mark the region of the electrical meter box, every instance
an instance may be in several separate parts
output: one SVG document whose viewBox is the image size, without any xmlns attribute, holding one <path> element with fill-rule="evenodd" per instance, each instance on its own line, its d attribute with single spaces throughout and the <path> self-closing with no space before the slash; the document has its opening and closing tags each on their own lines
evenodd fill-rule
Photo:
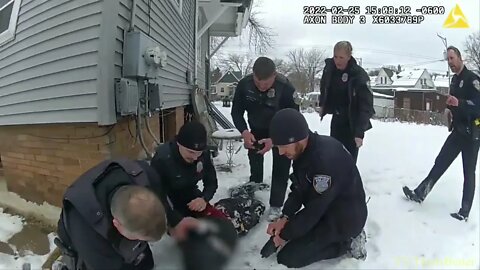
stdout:
<svg viewBox="0 0 480 270">
<path fill-rule="evenodd" d="M 167 55 L 166 50 L 161 47 L 158 42 L 157 42 L 146 34 L 142 32 L 128 32 L 125 37 L 123 55 L 123 77 L 132 78 L 155 78 L 159 76 L 160 69 L 164 68 L 167 63 Z"/>
</svg>

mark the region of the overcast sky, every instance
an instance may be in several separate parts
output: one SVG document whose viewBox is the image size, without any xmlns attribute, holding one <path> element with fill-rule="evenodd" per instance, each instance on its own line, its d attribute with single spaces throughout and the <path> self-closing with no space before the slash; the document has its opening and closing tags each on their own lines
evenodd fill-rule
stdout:
<svg viewBox="0 0 480 270">
<path fill-rule="evenodd" d="M 446 62 L 438 61 L 432 64 L 425 64 L 425 62 L 443 59 L 444 46 L 437 33 L 447 38 L 449 45 L 455 45 L 462 50 L 465 39 L 468 35 L 480 30 L 480 0 L 472 0 L 361 0 L 350 1 L 339 0 L 254 0 L 258 12 L 263 23 L 272 28 L 277 35 L 275 39 L 276 44 L 274 48 L 265 55 L 272 57 L 283 57 L 290 50 L 297 48 L 315 48 L 325 49 L 328 57 L 333 55 L 333 45 L 340 40 L 349 40 L 353 46 L 353 56 L 362 58 L 364 67 L 377 67 L 387 64 L 409 64 L 413 67 L 424 67 L 437 72 L 445 71 L 447 66 Z M 378 25 L 372 24 L 372 15 L 366 15 L 367 24 L 359 24 L 359 15 L 356 16 L 354 24 L 344 25 L 334 25 L 330 23 L 330 12 L 327 16 L 327 24 L 319 25 L 303 25 L 303 9 L 304 5 L 325 6 L 329 8 L 333 6 L 341 6 L 346 7 L 356 5 L 360 6 L 360 15 L 365 15 L 367 5 L 384 6 L 411 6 L 412 14 L 419 15 L 415 10 L 424 6 L 441 6 L 445 8 L 445 15 L 425 15 L 425 19 L 421 24 L 411 25 Z M 459 5 L 469 24 L 470 28 L 456 29 L 443 28 L 444 21 L 455 4 Z M 231 39 L 221 48 L 223 53 L 233 52 L 238 53 L 244 52 L 248 46 L 248 39 L 244 37 Z"/>
</svg>

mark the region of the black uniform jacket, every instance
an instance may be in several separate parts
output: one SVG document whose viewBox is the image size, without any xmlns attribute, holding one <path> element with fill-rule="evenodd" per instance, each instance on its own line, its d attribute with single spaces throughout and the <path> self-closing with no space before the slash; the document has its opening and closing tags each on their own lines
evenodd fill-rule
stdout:
<svg viewBox="0 0 480 270">
<path fill-rule="evenodd" d="M 353 236 L 358 235 L 364 227 L 367 216 L 367 209 L 362 180 L 351 156 L 341 143 L 331 137 L 310 132 L 307 147 L 298 159 L 293 161 L 293 173 L 291 189 L 283 209 L 283 214 L 288 216 L 289 220 L 279 236 L 285 240 L 291 240 L 304 236 L 311 231 L 321 222 L 326 222 L 332 225 L 337 233 Z M 304 208 L 298 211 L 303 204 Z"/>
<path fill-rule="evenodd" d="M 372 127 L 370 119 L 375 113 L 373 106 L 373 94 L 370 88 L 370 78 L 363 68 L 359 66 L 354 58 L 352 57 L 345 71 L 348 75 L 346 79 L 348 83 L 348 98 L 346 112 L 348 115 L 350 122 L 350 128 L 354 136 L 360 138 L 364 138 L 364 133 Z M 333 114 L 336 106 L 330 97 L 330 93 L 336 89 L 332 89 L 332 75 L 336 68 L 333 58 L 329 58 L 325 60 L 325 68 L 324 68 L 320 83 L 320 89 L 319 104 L 323 109 L 321 117 L 325 116 L 327 114 Z"/>
<path fill-rule="evenodd" d="M 183 210 L 190 201 L 198 197 L 203 197 L 208 202 L 212 199 L 218 187 L 218 183 L 215 169 L 209 153 L 206 149 L 203 154 L 193 163 L 187 163 L 182 157 L 179 152 L 177 142 L 175 140 L 162 145 L 157 149 L 156 153 L 151 162 L 151 166 L 159 173 L 163 189 L 172 201 L 175 208 Z M 201 181 L 203 182 L 203 191 L 199 192 L 197 184 Z"/>
<path fill-rule="evenodd" d="M 271 89 L 264 92 L 259 91 L 255 85 L 253 75 L 250 74 L 240 80 L 236 88 L 232 104 L 231 116 L 235 126 L 240 132 L 247 130 L 247 124 L 244 118 L 245 111 L 247 111 L 248 122 L 251 130 L 268 130 L 269 128 L 270 122 L 276 112 L 281 109 L 290 108 L 299 109 L 294 100 L 294 95 L 295 89 L 286 77 L 277 73 L 275 81 Z"/>
<path fill-rule="evenodd" d="M 459 106 L 447 106 L 452 111 L 453 129 L 455 131 L 461 133 L 470 137 L 472 134 L 472 130 L 475 119 L 480 118 L 480 79 L 476 74 L 469 70 L 465 66 L 458 76 L 456 73 L 452 78 L 450 89 L 450 94 L 459 100 Z"/>
<path fill-rule="evenodd" d="M 82 259 L 89 269 L 118 269 L 127 270 L 139 269 L 138 267 L 125 263 L 123 258 L 114 247 L 120 244 L 125 238 L 116 229 L 111 221 L 113 218 L 110 211 L 110 204 L 115 190 L 122 186 L 132 184 L 130 177 L 124 170 L 116 166 L 111 166 L 105 173 L 103 177 L 95 187 L 95 194 L 106 215 L 105 216 L 110 222 L 110 227 L 108 231 L 108 240 L 101 236 L 83 217 L 75 207 L 67 207 L 62 210 L 68 212 L 68 233 L 61 218 L 58 225 L 58 232 L 61 239 L 65 242 L 67 246 L 71 246 Z M 168 199 L 161 188 L 157 173 L 145 162 L 140 164 L 148 175 L 150 183 L 150 187 L 160 198 L 165 208 L 169 225 L 174 227 L 182 218 L 176 214 L 171 204 L 168 203 Z M 151 256 L 151 251 L 147 248 L 147 256 Z M 145 260 L 152 260 L 153 258 L 145 258 Z"/>
</svg>

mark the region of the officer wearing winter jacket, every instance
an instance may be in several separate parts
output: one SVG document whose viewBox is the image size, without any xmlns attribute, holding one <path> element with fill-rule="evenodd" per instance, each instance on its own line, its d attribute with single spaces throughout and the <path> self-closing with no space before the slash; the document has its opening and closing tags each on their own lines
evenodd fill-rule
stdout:
<svg viewBox="0 0 480 270">
<path fill-rule="evenodd" d="M 270 131 L 273 142 L 278 148 L 280 154 L 293 160 L 293 170 L 291 190 L 282 210 L 283 217 L 268 226 L 267 233 L 273 236 L 273 241 L 276 247 L 283 247 L 277 255 L 278 263 L 295 268 L 300 268 L 318 261 L 338 257 L 349 252 L 354 258 L 365 258 L 366 252 L 364 247 L 365 239 L 364 228 L 368 214 L 362 180 L 352 157 L 344 148 L 340 142 L 329 136 L 323 136 L 311 132 L 305 119 L 300 112 L 290 109 L 285 109 L 278 112 L 272 120 Z"/>
<path fill-rule="evenodd" d="M 331 128 L 330 135 L 340 141 L 352 155 L 356 163 L 358 155 L 358 149 L 362 146 L 364 137 L 366 131 L 372 128 L 370 120 L 374 113 L 373 104 L 373 95 L 370 89 L 370 78 L 363 68 L 358 65 L 355 58 L 352 55 L 352 47 L 349 41 L 340 41 L 334 47 L 334 57 L 326 59 L 324 68 L 320 83 L 320 90 L 319 103 L 321 120 L 327 114 L 332 114 Z"/>
<path fill-rule="evenodd" d="M 405 186 L 403 190 L 407 198 L 420 203 L 424 200 L 433 187 L 439 179 L 457 157 L 460 152 L 462 153 L 464 178 L 463 179 L 463 195 L 459 211 L 450 215 L 457 219 L 466 221 L 469 215 L 474 197 L 475 189 L 475 173 L 480 143 L 480 78 L 466 67 L 463 63 L 460 51 L 456 47 L 450 46 L 447 51 L 448 61 L 450 68 L 455 74 L 452 79 L 450 87 L 450 94 L 447 99 L 447 107 L 451 114 L 452 123 L 449 126 L 450 134 L 446 140 L 436 159 L 433 167 L 425 179 L 413 191 Z"/>
<path fill-rule="evenodd" d="M 298 106 L 295 102 L 293 97 L 295 90 L 287 78 L 282 75 L 277 73 L 274 62 L 270 59 L 266 57 L 259 57 L 255 62 L 253 66 L 253 74 L 248 75 L 239 81 L 233 98 L 231 114 L 235 127 L 241 132 L 245 146 L 248 150 L 248 154 L 250 167 L 250 182 L 263 183 L 263 176 L 264 154 L 270 150 L 272 146 L 268 128 L 273 115 L 279 110 L 283 108 L 296 108 L 298 111 Z M 278 152 L 274 147 L 273 152 L 273 159 L 272 178 L 270 200 L 270 210 L 269 219 L 274 219 L 279 216 L 281 207 L 284 201 L 291 162 L 286 158 L 278 155 Z M 245 110 L 247 113 L 249 129 L 244 118 Z"/>
<path fill-rule="evenodd" d="M 64 261 L 69 269 L 152 269 L 154 265 L 152 254 L 147 241 L 155 241 L 160 239 L 167 229 L 167 224 L 171 229 L 172 235 L 180 239 L 184 239 L 189 229 L 195 228 L 198 224 L 196 220 L 192 218 L 183 219 L 176 214 L 160 187 L 158 180 L 158 175 L 146 162 L 123 159 L 115 159 L 102 162 L 90 169 L 78 178 L 66 191 L 64 195 L 62 212 L 58 225 L 58 233 L 59 237 L 56 242 L 66 256 Z"/>
<path fill-rule="evenodd" d="M 219 214 L 209 203 L 217 190 L 218 184 L 216 172 L 212 162 L 210 154 L 207 148 L 207 135 L 205 127 L 199 122 L 193 121 L 185 124 L 181 127 L 175 139 L 158 147 L 154 156 L 151 162 L 151 166 L 157 171 L 160 176 L 162 188 L 169 197 L 177 213 L 182 216 L 191 216 L 195 217 L 213 214 Z M 202 180 L 204 190 L 200 191 L 197 185 Z"/>
</svg>

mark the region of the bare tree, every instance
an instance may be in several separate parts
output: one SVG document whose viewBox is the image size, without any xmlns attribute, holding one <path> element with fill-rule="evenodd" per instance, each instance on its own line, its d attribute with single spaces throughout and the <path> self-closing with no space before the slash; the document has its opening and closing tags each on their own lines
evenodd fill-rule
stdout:
<svg viewBox="0 0 480 270">
<path fill-rule="evenodd" d="M 269 49 L 273 48 L 274 44 L 274 38 L 276 35 L 272 28 L 268 27 L 260 18 L 261 14 L 258 10 L 259 6 L 259 2 L 255 1 L 250 13 L 247 24 L 247 29 L 243 33 L 240 38 L 244 37 L 248 37 L 248 42 L 250 50 L 257 54 L 265 54 Z M 213 52 L 222 41 L 225 37 L 211 37 L 210 42 L 210 52 Z"/>
<path fill-rule="evenodd" d="M 465 42 L 466 61 L 470 63 L 473 67 L 475 69 L 476 69 L 480 70 L 480 31 L 479 31 L 468 36 Z"/>
<path fill-rule="evenodd" d="M 315 77 L 322 71 L 324 64 L 325 55 L 325 51 L 313 48 L 309 50 L 305 50 L 302 48 L 289 51 L 287 55 L 295 72 L 298 80 L 299 80 L 303 77 L 298 74 L 304 74 L 304 77 L 307 82 L 307 87 L 305 90 L 308 92 L 314 91 L 315 83 Z"/>
<path fill-rule="evenodd" d="M 249 48 L 253 48 L 256 53 L 263 54 L 265 53 L 274 46 L 274 38 L 276 35 L 273 30 L 273 29 L 269 27 L 261 21 L 259 17 L 261 13 L 255 10 L 255 7 L 253 7 L 247 25 L 248 29 L 249 43 Z"/>
<path fill-rule="evenodd" d="M 284 75 L 288 75 L 293 69 L 291 64 L 283 59 L 277 58 L 275 58 L 271 60 L 274 62 L 277 72 Z"/>
<path fill-rule="evenodd" d="M 219 57 L 219 65 L 225 70 L 232 69 L 236 71 L 241 71 L 243 77 L 247 74 L 251 72 L 255 59 L 252 55 L 248 54 L 239 54 L 231 53 L 225 55 L 221 57 Z"/>
</svg>

